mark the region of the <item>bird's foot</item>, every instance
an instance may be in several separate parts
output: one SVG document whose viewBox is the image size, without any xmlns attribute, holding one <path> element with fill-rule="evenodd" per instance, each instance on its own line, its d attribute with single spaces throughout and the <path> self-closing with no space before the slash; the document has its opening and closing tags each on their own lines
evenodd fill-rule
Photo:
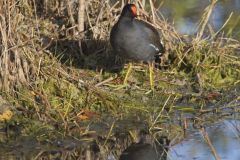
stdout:
<svg viewBox="0 0 240 160">
<path fill-rule="evenodd" d="M 125 88 L 129 86 L 128 84 L 124 84 L 120 85 L 117 85 L 115 89 L 113 90 L 120 90 Z"/>
<path fill-rule="evenodd" d="M 151 89 L 146 92 L 144 93 L 147 95 L 151 94 L 154 95 L 154 89 Z"/>
</svg>

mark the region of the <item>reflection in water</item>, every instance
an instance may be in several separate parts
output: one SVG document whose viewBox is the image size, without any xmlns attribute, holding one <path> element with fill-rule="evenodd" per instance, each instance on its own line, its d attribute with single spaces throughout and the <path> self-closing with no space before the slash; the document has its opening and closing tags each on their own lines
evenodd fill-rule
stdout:
<svg viewBox="0 0 240 160">
<path fill-rule="evenodd" d="M 221 123 L 218 123 L 217 125 L 207 128 L 206 129 L 207 132 L 210 140 L 214 147 L 217 153 L 220 157 L 223 160 L 240 160 L 240 121 L 236 120 L 226 120 Z M 168 160 L 215 160 L 214 156 L 213 156 L 209 147 L 205 142 L 203 137 L 201 133 L 197 133 L 190 136 L 186 139 L 180 143 L 170 148 L 170 150 L 168 154 Z"/>
<path fill-rule="evenodd" d="M 158 158 L 158 153 L 156 149 L 155 150 L 153 146 L 149 144 L 144 144 L 140 143 L 138 144 L 133 144 L 129 147 L 121 154 L 120 159 L 121 160 L 150 160 L 148 159 L 152 160 L 156 160 L 160 158 Z"/>
<path fill-rule="evenodd" d="M 192 34 L 196 33 L 197 29 L 197 26 L 206 7 L 210 4 L 210 0 L 201 0 L 203 1 L 195 0 L 165 0 L 163 5 L 160 9 L 160 11 L 168 21 L 174 21 L 176 27 L 178 31 L 184 34 Z M 229 23 L 230 24 L 225 27 L 225 33 L 232 31 L 232 28 L 235 27 L 234 31 L 233 36 L 239 36 L 240 30 L 239 32 L 240 23 L 239 18 L 240 20 L 240 1 L 238 0 L 219 0 L 216 4 L 214 8 L 213 12 L 210 18 L 209 22 L 211 26 L 216 31 L 222 27 L 225 22 L 228 18 L 231 12 L 233 12 L 233 15 L 229 22 Z"/>
</svg>

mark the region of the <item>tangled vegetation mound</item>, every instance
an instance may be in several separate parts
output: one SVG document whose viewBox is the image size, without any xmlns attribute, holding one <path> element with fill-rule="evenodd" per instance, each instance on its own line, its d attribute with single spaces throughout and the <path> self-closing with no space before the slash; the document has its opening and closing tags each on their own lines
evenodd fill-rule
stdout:
<svg viewBox="0 0 240 160">
<path fill-rule="evenodd" d="M 112 50 L 109 44 L 109 37 L 110 29 L 117 20 L 123 5 L 120 1 L 114 4 L 104 0 L 74 1 L 42 0 L 38 1 L 32 0 L 1 0 L 0 5 L 0 62 L 0 85 L 1 95 L 13 106 L 8 108 L 0 109 L 0 117 L 7 117 L 1 120 L 0 125 L 6 127 L 4 121 L 14 129 L 19 128 L 19 132 L 9 133 L 13 136 L 22 135 L 33 135 L 40 139 L 52 138 L 68 136 L 79 138 L 89 135 L 93 137 L 97 135 L 110 140 L 112 133 L 126 132 L 141 128 L 147 129 L 153 132 L 157 129 L 164 128 L 161 132 L 168 133 L 180 132 L 175 128 L 182 128 L 173 123 L 172 119 L 178 110 L 199 114 L 210 112 L 209 108 L 204 108 L 210 104 L 224 104 L 240 98 L 237 90 L 240 82 L 240 45 L 239 41 L 230 37 L 225 37 L 221 31 L 215 32 L 207 28 L 209 17 L 215 4 L 215 0 L 206 8 L 200 22 L 197 35 L 193 36 L 183 36 L 177 32 L 173 26 L 167 22 L 155 8 L 152 2 L 143 4 L 138 1 L 139 12 L 140 18 L 150 23 L 157 28 L 161 34 L 161 38 L 166 48 L 166 53 L 161 61 L 160 67 L 155 69 L 155 94 L 146 94 L 150 87 L 146 74 L 147 68 L 145 64 L 134 64 L 135 69 L 129 79 L 129 85 L 121 88 L 122 81 L 125 74 L 124 63 Z M 231 88 L 237 89 L 231 95 L 226 94 Z M 9 118 L 7 113 L 12 113 Z"/>
</svg>

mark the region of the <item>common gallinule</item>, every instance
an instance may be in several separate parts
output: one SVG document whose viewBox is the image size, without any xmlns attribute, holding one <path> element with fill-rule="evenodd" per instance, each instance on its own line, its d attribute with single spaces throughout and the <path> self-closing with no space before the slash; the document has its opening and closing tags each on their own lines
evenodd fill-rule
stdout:
<svg viewBox="0 0 240 160">
<path fill-rule="evenodd" d="M 136 19 L 137 15 L 137 7 L 133 4 L 128 4 L 124 6 L 119 19 L 117 23 L 113 27 L 110 34 L 110 42 L 113 48 L 119 55 L 125 59 L 133 61 L 139 61 L 148 62 L 149 66 L 150 85 L 152 90 L 154 87 L 153 73 L 154 61 L 156 56 L 160 56 L 164 52 L 164 48 L 160 41 L 159 33 L 153 26 L 143 21 Z M 132 67 L 132 63 L 130 63 L 124 80 L 124 84 L 126 84 L 129 75 Z"/>
</svg>

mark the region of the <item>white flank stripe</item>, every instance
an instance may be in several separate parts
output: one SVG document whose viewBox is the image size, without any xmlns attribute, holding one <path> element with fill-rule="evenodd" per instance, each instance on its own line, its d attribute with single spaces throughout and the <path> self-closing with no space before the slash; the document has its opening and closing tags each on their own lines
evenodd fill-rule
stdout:
<svg viewBox="0 0 240 160">
<path fill-rule="evenodd" d="M 152 44 L 148 44 L 155 49 L 155 50 L 159 52 L 159 49 L 154 45 Z"/>
</svg>

